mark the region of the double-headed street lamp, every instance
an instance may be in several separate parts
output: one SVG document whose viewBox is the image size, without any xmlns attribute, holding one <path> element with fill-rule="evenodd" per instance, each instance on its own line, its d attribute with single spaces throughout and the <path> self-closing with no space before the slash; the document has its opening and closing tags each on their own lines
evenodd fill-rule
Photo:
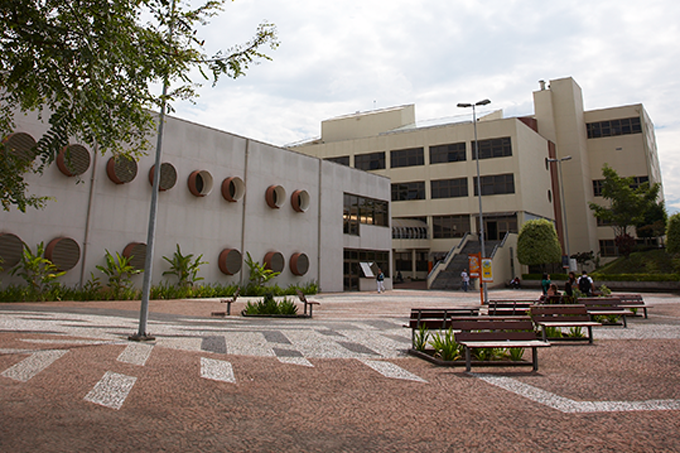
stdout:
<svg viewBox="0 0 680 453">
<path fill-rule="evenodd" d="M 489 99 L 485 99 L 473 104 L 467 103 L 458 103 L 456 107 L 463 108 L 467 108 L 472 107 L 473 113 L 473 127 L 474 131 L 475 153 L 477 176 L 477 186 L 479 209 L 480 238 L 482 259 L 486 257 L 485 248 L 484 228 L 482 202 L 481 182 L 478 145 L 477 130 L 476 107 L 488 105 L 491 101 Z M 481 271 L 481 261 L 479 278 L 483 286 L 483 303 L 488 303 L 488 292 L 486 282 L 483 282 Z"/>
<path fill-rule="evenodd" d="M 562 161 L 567 161 L 572 159 L 571 155 L 559 159 L 555 158 L 546 158 L 547 163 L 558 163 L 559 181 L 560 191 L 561 197 L 562 213 L 564 229 L 564 235 L 568 268 L 571 270 L 570 252 L 568 230 L 567 222 L 566 205 L 564 194 L 564 188 L 562 172 L 561 165 Z"/>
</svg>

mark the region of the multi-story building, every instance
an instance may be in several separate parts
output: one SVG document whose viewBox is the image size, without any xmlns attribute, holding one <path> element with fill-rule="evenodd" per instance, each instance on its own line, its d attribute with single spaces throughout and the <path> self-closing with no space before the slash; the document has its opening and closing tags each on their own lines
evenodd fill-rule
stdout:
<svg viewBox="0 0 680 453">
<path fill-rule="evenodd" d="M 389 225 L 390 183 L 387 178 L 168 116 L 165 129 L 154 253 L 152 283 L 173 279 L 161 274 L 169 268 L 162 256 L 172 257 L 179 243 L 183 254 L 203 255 L 204 264 L 198 274 L 208 283 L 247 283 L 249 269 L 242 264 L 247 251 L 256 260 L 281 273 L 273 282 L 283 286 L 317 281 L 322 291 L 341 291 L 345 286 L 375 290 L 374 278 L 364 278 L 345 282 L 346 269 L 359 267 L 363 263 L 388 269 L 391 261 L 391 239 Z M 131 257 L 136 268 L 144 268 L 154 162 L 153 152 L 138 161 L 105 157 L 75 141 L 64 147 L 56 162 L 41 175 L 28 175 L 29 192 L 37 195 L 54 197 L 43 210 L 0 212 L 0 257 L 3 261 L 2 284 L 21 283 L 21 278 L 6 274 L 18 262 L 24 243 L 34 250 L 40 241 L 46 245 L 45 255 L 61 269 L 68 271 L 59 281 L 67 285 L 81 285 L 95 275 L 105 283 L 105 277 L 95 267 L 104 264 L 105 250 Z M 16 132 L 3 140 L 7 152 L 31 153 L 31 148 L 48 128 L 36 116 L 16 115 Z M 355 215 L 349 223 L 343 221 L 343 206 L 349 201 L 362 204 L 361 217 Z M 141 287 L 142 275 L 135 276 L 136 287 Z M 342 229 L 351 227 L 353 234 L 344 234 Z"/>
<path fill-rule="evenodd" d="M 606 257 L 615 254 L 612 228 L 598 225 L 587 203 L 603 201 L 599 190 L 603 164 L 608 164 L 623 176 L 634 176 L 637 182 L 661 182 L 653 125 L 641 104 L 585 112 L 580 88 L 571 77 L 540 83 L 540 90 L 534 93 L 535 114 L 527 117 L 503 118 L 502 112 L 482 112 L 476 124 L 484 227 L 489 258 L 493 255 L 494 281 L 497 285 L 521 272 L 516 257 L 516 235 L 524 222 L 539 218 L 554 220 L 565 253 L 595 251 Z M 454 255 L 470 251 L 479 231 L 479 198 L 477 194 L 477 162 L 474 158 L 475 130 L 471 121 L 422 124 L 416 122 L 414 104 L 353 114 L 322 121 L 320 138 L 296 144 L 291 149 L 391 178 L 393 271 L 415 278 L 429 277 L 430 284 L 434 284 L 432 265 L 447 256 L 446 267 Z M 461 273 L 458 267 L 452 270 L 449 280 Z M 565 200 L 561 198 L 560 165 Z"/>
</svg>

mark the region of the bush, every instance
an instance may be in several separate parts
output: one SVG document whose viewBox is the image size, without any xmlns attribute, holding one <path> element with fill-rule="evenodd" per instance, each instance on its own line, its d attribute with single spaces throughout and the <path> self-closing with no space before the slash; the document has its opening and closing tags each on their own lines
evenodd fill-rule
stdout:
<svg viewBox="0 0 680 453">
<path fill-rule="evenodd" d="M 543 219 L 538 220 L 531 220 L 523 224 L 518 236 L 517 249 L 517 258 L 521 264 L 530 265 L 543 265 L 551 263 L 557 263 L 561 261 L 562 250 L 559 241 L 554 225 L 550 221 Z"/>
<path fill-rule="evenodd" d="M 668 221 L 666 233 L 666 245 L 668 253 L 675 255 L 676 254 L 680 253 L 680 212 L 670 217 Z"/>
</svg>

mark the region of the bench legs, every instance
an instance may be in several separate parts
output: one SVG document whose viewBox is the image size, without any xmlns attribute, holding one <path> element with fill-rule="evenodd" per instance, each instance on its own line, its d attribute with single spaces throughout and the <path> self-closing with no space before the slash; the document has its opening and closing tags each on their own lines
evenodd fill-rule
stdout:
<svg viewBox="0 0 680 453">
<path fill-rule="evenodd" d="M 592 344 L 593 342 L 593 337 L 592 328 L 591 326 L 587 326 L 588 332 L 588 340 L 589 344 Z"/>
<path fill-rule="evenodd" d="M 471 355 L 470 348 L 467 346 L 465 346 L 465 352 L 466 368 L 466 372 L 470 372 L 471 370 Z"/>
<path fill-rule="evenodd" d="M 532 363 L 533 371 L 537 371 L 538 369 L 538 362 L 537 351 L 537 347 L 532 347 Z"/>
</svg>

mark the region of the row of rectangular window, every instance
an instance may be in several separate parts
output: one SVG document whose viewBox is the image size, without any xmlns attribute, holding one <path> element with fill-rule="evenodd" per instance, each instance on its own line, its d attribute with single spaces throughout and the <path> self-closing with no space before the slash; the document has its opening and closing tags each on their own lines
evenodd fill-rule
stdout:
<svg viewBox="0 0 680 453">
<path fill-rule="evenodd" d="M 471 216 L 467 214 L 461 215 L 452 215 L 432 216 L 432 239 L 460 238 L 471 231 Z M 507 215 L 505 216 L 491 216 L 484 219 L 485 223 L 485 231 L 487 239 L 493 240 L 497 240 L 503 237 L 506 232 L 518 233 L 517 219 L 517 215 Z M 427 239 L 427 232 L 420 227 L 392 227 L 392 239 Z M 414 218 L 418 220 L 425 222 L 425 218 Z M 476 217 L 477 225 L 479 222 L 478 216 Z"/>
<path fill-rule="evenodd" d="M 345 193 L 343 199 L 343 232 L 346 234 L 359 235 L 359 223 L 382 226 L 389 226 L 388 209 L 388 202 L 380 200 L 348 194 Z"/>
<path fill-rule="evenodd" d="M 649 183 L 649 176 L 636 176 L 632 178 L 632 182 L 629 186 L 634 190 L 640 187 L 644 183 Z M 592 180 L 593 188 L 593 196 L 598 197 L 602 196 L 603 185 L 605 180 L 604 179 Z"/>
<path fill-rule="evenodd" d="M 597 138 L 615 136 L 637 134 L 642 132 L 640 117 L 634 117 L 632 118 L 618 119 L 601 121 L 599 122 L 587 123 L 587 134 L 588 138 Z"/>
<path fill-rule="evenodd" d="M 466 197 L 469 195 L 468 184 L 468 177 L 450 179 L 436 180 L 430 181 L 431 199 L 453 198 Z M 481 177 L 481 183 L 482 195 L 512 194 L 515 193 L 513 174 L 505 174 L 501 175 L 490 175 Z M 416 181 L 418 182 L 394 183 L 391 185 L 392 201 L 426 200 L 425 181 Z M 477 178 L 473 177 L 474 195 L 477 196 Z"/>
<path fill-rule="evenodd" d="M 430 164 L 465 161 L 467 157 L 466 146 L 466 142 L 429 146 Z M 483 159 L 512 156 L 511 137 L 504 137 L 495 139 L 479 140 L 478 145 L 480 159 Z M 390 151 L 391 168 L 395 168 L 425 165 L 423 146 L 406 149 Z M 386 169 L 385 152 L 372 152 L 374 153 L 358 154 L 354 156 L 354 166 L 359 169 L 368 171 Z M 350 162 L 349 156 L 339 156 L 327 159 L 327 160 L 349 166 Z"/>
</svg>

